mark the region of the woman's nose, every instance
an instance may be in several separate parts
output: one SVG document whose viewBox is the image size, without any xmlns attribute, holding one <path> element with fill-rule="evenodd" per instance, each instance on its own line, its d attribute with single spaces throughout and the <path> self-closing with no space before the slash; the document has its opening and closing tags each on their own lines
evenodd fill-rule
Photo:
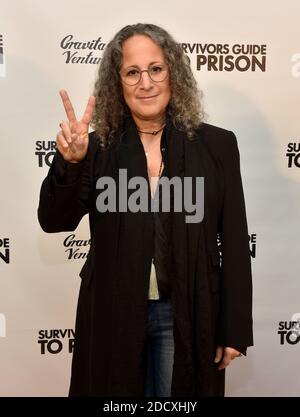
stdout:
<svg viewBox="0 0 300 417">
<path fill-rule="evenodd" d="M 149 72 L 143 71 L 141 74 L 140 87 L 145 88 L 143 89 L 148 89 L 152 87 L 153 86 L 153 82 L 150 77 L 148 73 Z"/>
</svg>

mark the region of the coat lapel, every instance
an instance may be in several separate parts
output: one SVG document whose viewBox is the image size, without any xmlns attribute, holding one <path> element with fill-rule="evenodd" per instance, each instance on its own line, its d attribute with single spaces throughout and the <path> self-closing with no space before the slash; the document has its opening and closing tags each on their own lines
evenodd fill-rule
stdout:
<svg viewBox="0 0 300 417">
<path fill-rule="evenodd" d="M 198 249 L 198 244 L 202 223 L 186 223 L 186 215 L 189 214 L 184 207 L 182 213 L 173 213 L 173 258 L 175 270 L 180 271 L 182 277 L 189 276 L 189 283 L 186 289 L 189 302 L 188 318 L 192 321 L 193 317 L 194 289 L 193 280 L 196 273 L 196 264 Z M 169 159 L 170 177 L 179 176 L 183 182 L 185 177 L 204 177 L 204 165 L 202 161 L 201 144 L 201 137 L 198 136 L 192 140 L 187 137 L 186 133 L 174 128 L 169 130 L 169 153 L 168 151 Z M 193 195 L 195 195 L 195 189 L 196 183 L 193 179 Z M 179 284 L 184 285 L 183 278 Z"/>
<path fill-rule="evenodd" d="M 207 219 L 204 212 L 204 219 L 198 223 L 186 223 L 185 215 L 190 214 L 184 210 L 180 213 L 172 213 L 172 263 L 173 267 L 172 278 L 172 302 L 175 313 L 174 330 L 175 349 L 172 388 L 172 395 L 176 396 L 184 393 L 188 396 L 201 392 L 209 392 L 214 383 L 210 381 L 211 375 L 214 375 L 213 362 L 210 355 L 214 348 L 211 344 L 211 326 L 209 289 L 208 282 L 209 277 L 207 252 L 206 223 Z M 204 177 L 204 193 L 205 199 L 211 198 L 206 189 L 206 185 L 210 184 L 212 173 L 209 168 L 211 164 L 209 155 L 201 136 L 201 128 L 195 139 L 190 140 L 185 133 L 173 128 L 169 134 L 169 156 L 170 176 L 179 175 L 183 181 L 184 177 L 193 177 L 193 196 L 195 195 L 196 177 Z M 204 206 L 207 207 L 208 200 Z"/>
<path fill-rule="evenodd" d="M 143 146 L 141 141 L 135 124 L 131 116 L 129 116 L 125 119 L 124 126 L 125 130 L 124 131 L 120 143 L 118 161 L 118 167 L 119 169 L 123 168 L 128 170 L 128 178 L 131 178 L 135 176 L 139 176 L 148 179 L 147 166 L 146 156 L 145 155 Z"/>
<path fill-rule="evenodd" d="M 174 335 L 175 345 L 172 390 L 172 395 L 176 395 L 184 393 L 189 397 L 195 390 L 195 368 L 193 347 L 194 343 L 193 325 L 194 315 L 195 282 L 197 271 L 197 264 L 199 240 L 200 234 L 202 230 L 202 223 L 186 223 L 186 215 L 191 214 L 185 211 L 184 203 L 182 212 L 172 212 L 172 232 L 171 236 L 172 254 L 172 292 L 171 296 L 173 307 L 175 313 L 174 328 Z M 174 176 L 179 176 L 184 185 L 184 177 L 193 177 L 193 195 L 195 195 L 195 177 L 199 177 L 204 176 L 200 152 L 199 142 L 200 138 L 198 137 L 191 141 L 183 131 L 171 127 L 168 131 L 168 138 L 169 150 L 168 148 L 170 178 Z M 184 374 L 182 371 L 183 367 L 185 370 Z"/>
<path fill-rule="evenodd" d="M 128 181 L 132 178 L 137 176 L 142 177 L 148 182 L 147 164 L 143 146 L 141 142 L 134 122 L 131 116 L 127 115 L 124 121 L 123 128 L 118 134 L 119 138 L 114 152 L 112 152 L 112 170 L 117 186 L 117 205 L 118 203 L 119 188 L 123 186 L 119 184 L 119 173 L 121 169 L 126 169 L 127 175 L 127 179 L 126 188 L 128 185 Z M 127 211 L 127 213 L 121 212 L 117 208 L 117 212 L 115 213 L 118 231 L 116 245 L 116 255 L 115 259 L 118 259 L 120 238 L 120 229 L 123 217 L 127 215 L 131 216 L 131 213 Z M 139 216 L 135 216 L 136 230 L 142 230 L 148 217 L 143 212 Z M 127 202 L 130 195 L 134 190 L 127 190 Z M 150 189 L 148 189 L 148 202 L 151 196 Z"/>
</svg>

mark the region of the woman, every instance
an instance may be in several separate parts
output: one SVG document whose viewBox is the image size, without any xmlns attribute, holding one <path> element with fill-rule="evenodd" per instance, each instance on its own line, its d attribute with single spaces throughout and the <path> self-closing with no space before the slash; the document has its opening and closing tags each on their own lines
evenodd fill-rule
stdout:
<svg viewBox="0 0 300 417">
<path fill-rule="evenodd" d="M 80 274 L 82 279 L 78 301 L 70 396 L 224 396 L 225 368 L 252 344 L 252 294 L 251 267 L 246 216 L 236 137 L 232 132 L 204 123 L 197 85 L 187 60 L 180 48 L 165 30 L 150 24 L 137 24 L 122 28 L 107 46 L 100 65 L 94 93 L 81 120 L 77 120 L 70 99 L 65 91 L 60 92 L 68 120 L 60 124 L 61 129 L 57 136 L 57 151 L 48 174 L 41 187 L 38 215 L 41 226 L 45 232 L 74 231 L 84 214 L 89 213 L 91 249 Z M 204 209 L 203 221 L 186 221 L 186 205 L 181 211 L 174 209 L 179 200 L 174 187 L 170 194 L 170 210 L 132 210 L 132 202 L 137 203 L 135 190 L 128 188 L 120 172 L 128 179 L 144 178 L 149 186 L 146 193 L 150 202 L 163 197 L 165 190 L 157 185 L 158 178 L 179 179 L 183 185 L 185 178 L 204 178 L 204 199 L 196 200 L 196 210 L 201 203 Z M 103 198 L 102 179 L 114 179 L 117 203 L 127 194 L 128 209 L 117 208 L 111 194 Z M 191 196 L 197 197 L 199 189 L 193 185 Z M 91 122 L 96 131 L 87 134 Z M 109 199 L 109 211 L 101 209 Z"/>
</svg>

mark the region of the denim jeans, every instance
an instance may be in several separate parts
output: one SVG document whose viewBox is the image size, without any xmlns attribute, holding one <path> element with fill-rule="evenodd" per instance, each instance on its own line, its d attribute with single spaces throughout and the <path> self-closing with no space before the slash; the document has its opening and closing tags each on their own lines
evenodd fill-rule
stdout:
<svg viewBox="0 0 300 417">
<path fill-rule="evenodd" d="M 170 300 L 166 298 L 162 298 L 158 300 L 148 300 L 148 314 L 147 335 L 145 347 L 145 397 L 170 397 L 171 393 L 171 387 L 173 366 L 174 350 L 173 327 L 173 315 L 172 306 Z"/>
</svg>

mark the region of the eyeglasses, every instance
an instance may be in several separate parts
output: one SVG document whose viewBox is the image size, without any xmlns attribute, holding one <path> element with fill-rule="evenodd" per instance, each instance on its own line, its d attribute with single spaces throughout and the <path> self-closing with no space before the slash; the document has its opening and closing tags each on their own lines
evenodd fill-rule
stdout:
<svg viewBox="0 0 300 417">
<path fill-rule="evenodd" d="M 156 65 L 146 70 L 140 70 L 136 68 L 130 68 L 120 72 L 121 77 L 124 83 L 131 86 L 138 84 L 140 82 L 141 78 L 143 72 L 147 72 L 150 78 L 153 82 L 162 82 L 166 79 L 168 71 L 168 67 L 165 65 Z"/>
</svg>

